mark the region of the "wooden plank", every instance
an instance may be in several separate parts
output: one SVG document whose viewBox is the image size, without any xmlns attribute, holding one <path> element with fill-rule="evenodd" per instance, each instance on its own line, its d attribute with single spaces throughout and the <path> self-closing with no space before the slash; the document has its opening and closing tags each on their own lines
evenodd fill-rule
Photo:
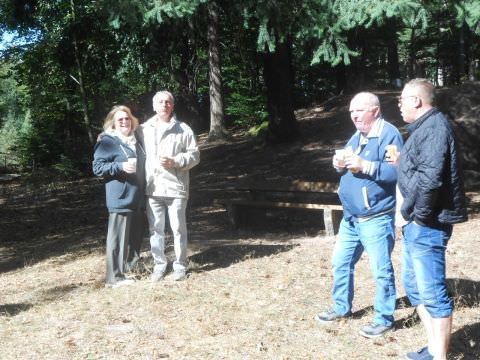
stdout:
<svg viewBox="0 0 480 360">
<path fill-rule="evenodd" d="M 239 198 L 233 199 L 215 200 L 215 202 L 224 205 L 227 210 L 231 224 L 235 227 L 239 227 L 245 222 L 248 212 L 240 209 L 241 207 L 268 208 L 285 208 L 319 210 L 323 211 L 323 217 L 325 226 L 326 234 L 330 236 L 334 235 L 341 219 L 343 208 L 337 193 L 339 182 L 316 182 L 297 180 L 292 181 L 284 180 L 265 181 L 254 183 L 251 180 L 247 182 L 243 181 L 243 187 L 239 187 L 231 188 Z"/>
<path fill-rule="evenodd" d="M 338 182 L 314 182 L 308 181 L 294 180 L 292 183 L 291 187 L 296 190 L 299 191 L 305 191 L 326 192 L 337 192 L 339 184 Z"/>
<path fill-rule="evenodd" d="M 288 202 L 276 201 L 272 201 L 250 200 L 222 200 L 221 202 L 225 204 L 245 206 L 256 207 L 280 207 L 287 208 L 310 209 L 316 209 L 321 210 L 325 209 L 338 210 L 343 210 L 342 205 L 334 204 L 303 203 Z"/>
<path fill-rule="evenodd" d="M 241 207 L 285 208 L 305 209 L 318 210 L 322 210 L 326 234 L 328 236 L 334 236 L 338 228 L 342 215 L 343 207 L 340 205 L 316 204 L 293 203 L 289 202 L 254 201 L 248 200 L 224 200 L 218 202 L 225 205 L 231 224 L 236 228 L 240 227 L 244 222 L 246 216 L 246 212 L 239 209 Z"/>
<path fill-rule="evenodd" d="M 246 197 L 250 200 L 259 201 L 281 202 L 298 203 L 302 203 L 340 205 L 340 200 L 337 193 L 328 192 L 286 191 L 271 191 L 251 190 Z"/>
<path fill-rule="evenodd" d="M 336 233 L 339 227 L 340 222 L 342 217 L 342 213 L 339 211 L 335 209 L 325 209 L 323 214 L 324 222 L 327 237 L 328 236 L 334 236 Z"/>
<path fill-rule="evenodd" d="M 232 189 L 243 191 L 262 191 L 291 192 L 295 191 L 302 192 L 337 192 L 339 184 L 338 182 L 319 182 L 296 180 L 291 181 L 285 180 L 263 181 L 261 182 L 248 180 L 240 183 Z"/>
</svg>

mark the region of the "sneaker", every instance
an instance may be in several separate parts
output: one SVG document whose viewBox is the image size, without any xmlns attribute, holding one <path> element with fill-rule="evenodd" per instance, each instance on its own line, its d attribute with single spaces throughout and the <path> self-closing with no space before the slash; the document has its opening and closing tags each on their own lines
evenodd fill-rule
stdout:
<svg viewBox="0 0 480 360">
<path fill-rule="evenodd" d="M 151 275 L 150 279 L 151 279 L 152 282 L 157 282 L 162 280 L 165 276 L 165 271 L 154 271 Z"/>
<path fill-rule="evenodd" d="M 375 338 L 383 336 L 386 332 L 394 330 L 394 326 L 393 325 L 389 326 L 386 326 L 379 324 L 372 323 L 367 325 L 362 328 L 359 332 L 362 336 L 369 338 Z"/>
<path fill-rule="evenodd" d="M 173 273 L 173 280 L 176 281 L 180 281 L 186 279 L 187 275 L 186 276 L 186 271 L 182 269 L 178 270 L 175 270 Z"/>
<path fill-rule="evenodd" d="M 421 349 L 416 352 L 411 352 L 407 353 L 405 358 L 411 360 L 433 360 L 433 355 L 430 354 L 428 350 L 428 347 L 427 346 Z"/>
<path fill-rule="evenodd" d="M 117 288 L 133 284 L 136 281 L 132 279 L 122 279 L 124 280 L 120 280 L 114 283 L 109 283 L 105 284 L 105 287 L 108 288 Z"/>
<path fill-rule="evenodd" d="M 351 316 L 351 312 L 346 313 L 348 314 L 343 315 L 336 313 L 334 309 L 332 308 L 328 310 L 319 314 L 315 315 L 314 319 L 319 322 L 322 323 L 326 323 L 335 321 L 341 319 L 347 318 Z"/>
</svg>

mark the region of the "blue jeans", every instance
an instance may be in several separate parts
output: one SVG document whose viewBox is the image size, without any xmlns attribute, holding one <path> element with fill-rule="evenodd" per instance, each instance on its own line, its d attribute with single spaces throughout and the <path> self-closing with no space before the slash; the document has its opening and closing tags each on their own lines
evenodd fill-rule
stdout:
<svg viewBox="0 0 480 360">
<path fill-rule="evenodd" d="M 334 308 L 336 313 L 344 315 L 351 311 L 354 294 L 354 269 L 364 250 L 367 252 L 371 271 L 375 280 L 376 290 L 374 304 L 375 315 L 373 323 L 392 327 L 394 320 L 393 314 L 395 309 L 396 296 L 394 272 L 391 260 L 391 254 L 394 247 L 394 219 L 393 214 L 384 214 L 362 222 L 350 222 L 342 219 L 339 230 L 339 235 L 335 247 L 332 260 L 332 264 L 334 280 L 332 295 L 335 303 Z"/>
<path fill-rule="evenodd" d="M 438 228 L 434 228 L 418 225 L 412 221 L 403 227 L 403 240 L 402 281 L 407 295 L 412 305 L 416 307 L 422 303 L 433 318 L 442 318 L 449 317 L 452 313 L 453 309 L 453 305 L 448 293 L 446 285 L 445 265 L 445 252 L 447 244 L 452 232 L 452 225 L 447 225 Z"/>
</svg>

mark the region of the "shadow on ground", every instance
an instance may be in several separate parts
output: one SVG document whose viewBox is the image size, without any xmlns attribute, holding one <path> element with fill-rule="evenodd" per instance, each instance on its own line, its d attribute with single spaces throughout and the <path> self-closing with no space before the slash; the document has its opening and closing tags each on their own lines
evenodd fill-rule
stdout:
<svg viewBox="0 0 480 360">
<path fill-rule="evenodd" d="M 394 324 L 396 330 L 412 327 L 420 323 L 420 319 L 417 313 L 413 307 L 412 309 L 413 311 L 407 316 L 403 318 L 397 319 Z M 396 310 L 403 309 L 411 307 L 408 297 L 404 296 L 396 300 Z M 369 306 L 362 309 L 356 311 L 352 314 L 353 318 L 358 319 L 374 311 L 373 306 Z"/>
<path fill-rule="evenodd" d="M 297 245 L 227 245 L 225 246 L 220 246 L 212 247 L 204 251 L 189 257 L 189 260 L 192 272 L 199 272 L 210 271 L 219 268 L 224 268 L 244 260 L 265 257 L 284 252 L 289 251 Z"/>
<path fill-rule="evenodd" d="M 3 186 L 0 198 L 3 202 L 0 208 L 0 272 L 8 271 L 25 266 L 29 266 L 48 258 L 66 254 L 74 253 L 78 256 L 96 251 L 103 247 L 103 236 L 106 230 L 107 212 L 104 205 L 104 192 L 101 180 L 93 178 L 89 178 L 68 182 L 30 185 L 19 183 L 15 186 Z"/>
<path fill-rule="evenodd" d="M 37 292 L 33 295 L 32 303 L 6 304 L 0 305 L 0 316 L 11 317 L 15 316 L 22 312 L 26 311 L 38 304 L 43 304 L 51 302 L 56 301 L 66 295 L 78 288 L 81 284 L 72 284 L 64 286 L 57 286 Z"/>
<path fill-rule="evenodd" d="M 57 300 L 67 295 L 82 285 L 80 284 L 71 284 L 67 285 L 61 286 L 56 286 L 45 290 L 41 292 L 36 300 L 39 303 L 52 302 Z"/>
<path fill-rule="evenodd" d="M 463 359 L 467 360 L 480 359 L 480 322 L 465 326 L 452 334 L 450 345 L 450 350 L 449 355 L 456 359 Z"/>
<path fill-rule="evenodd" d="M 450 296 L 453 298 L 455 308 L 471 308 L 480 306 L 480 282 L 467 279 L 453 278 L 447 280 L 447 285 Z"/>
<path fill-rule="evenodd" d="M 464 308 L 474 308 L 480 306 L 480 282 L 465 279 L 453 278 L 451 279 L 447 279 L 447 286 L 450 296 L 453 300 L 455 309 Z M 420 323 L 420 319 L 416 311 L 412 306 L 407 296 L 405 296 L 396 300 L 396 310 L 401 309 L 412 308 L 412 311 L 408 316 L 395 320 L 395 328 L 398 329 L 410 328 Z M 373 310 L 373 306 L 367 307 L 357 311 L 352 314 L 354 318 L 360 318 Z"/>
<path fill-rule="evenodd" d="M 27 303 L 21 303 L 17 304 L 6 304 L 0 305 L 0 316 L 11 317 L 15 316 L 18 314 L 31 308 L 34 305 Z"/>
<path fill-rule="evenodd" d="M 214 205 L 214 200 L 229 197 L 229 192 L 238 182 L 250 178 L 265 182 L 278 180 L 323 181 L 338 181 L 338 175 L 330 164 L 335 149 L 342 147 L 355 130 L 348 113 L 348 102 L 351 96 L 340 96 L 335 101 L 296 111 L 300 129 L 300 138 L 292 143 L 267 146 L 261 142 L 243 136 L 241 132 L 234 133 L 230 142 L 209 143 L 204 141 L 208 134 L 200 134 L 202 162 L 191 171 L 191 196 L 189 202 L 189 249 L 195 253 L 204 251 L 210 246 L 235 245 L 245 241 L 263 239 L 271 244 L 303 236 L 316 236 L 323 233 L 322 215 L 314 212 L 268 212 L 264 214 L 253 214 L 251 223 L 244 229 L 234 229 L 230 226 L 224 209 Z M 0 186 L 0 272 L 10 271 L 27 265 L 32 265 L 47 258 L 70 254 L 80 255 L 95 252 L 103 252 L 108 214 L 106 210 L 103 182 L 98 178 L 85 178 L 74 181 L 35 184 L 16 181 Z M 396 97 L 398 92 L 378 91 L 385 116 L 395 124 L 404 128 L 398 109 Z M 478 203 L 470 205 L 478 207 Z"/>
</svg>

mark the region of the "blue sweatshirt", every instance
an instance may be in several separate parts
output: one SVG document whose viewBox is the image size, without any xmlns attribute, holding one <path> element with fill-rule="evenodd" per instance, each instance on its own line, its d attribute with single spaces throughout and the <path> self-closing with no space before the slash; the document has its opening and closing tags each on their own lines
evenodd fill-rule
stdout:
<svg viewBox="0 0 480 360">
<path fill-rule="evenodd" d="M 403 145 L 402 137 L 397 128 L 383 119 L 379 117 L 361 144 L 361 135 L 359 130 L 351 137 L 345 147 L 351 146 L 354 152 L 361 157 L 365 164 L 362 171 L 355 173 L 343 169 L 338 193 L 344 209 L 344 218 L 348 221 L 357 221 L 383 213 L 394 212 L 395 208 L 395 190 L 397 178 L 397 173 L 395 167 L 387 162 L 385 158 L 387 144 L 395 144 L 399 152 Z"/>
</svg>

